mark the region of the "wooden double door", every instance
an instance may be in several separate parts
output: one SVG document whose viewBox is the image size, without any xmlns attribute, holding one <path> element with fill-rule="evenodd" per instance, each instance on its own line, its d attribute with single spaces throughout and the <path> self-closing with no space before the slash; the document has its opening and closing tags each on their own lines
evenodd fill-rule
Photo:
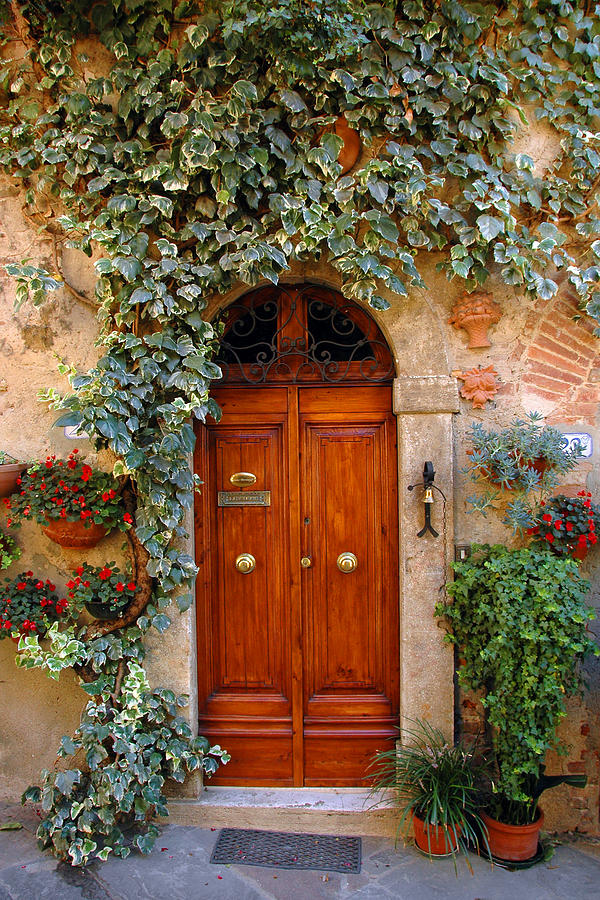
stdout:
<svg viewBox="0 0 600 900">
<path fill-rule="evenodd" d="M 231 752 L 231 761 L 212 781 L 240 785 L 363 785 L 369 760 L 376 750 L 391 747 L 397 735 L 399 694 L 398 538 L 396 422 L 391 411 L 390 385 L 222 387 L 213 393 L 223 412 L 221 423 L 201 428 L 196 453 L 196 469 L 205 483 L 196 514 L 198 556 L 199 732 Z M 246 476 L 255 475 L 253 484 L 239 484 L 241 472 Z"/>
</svg>

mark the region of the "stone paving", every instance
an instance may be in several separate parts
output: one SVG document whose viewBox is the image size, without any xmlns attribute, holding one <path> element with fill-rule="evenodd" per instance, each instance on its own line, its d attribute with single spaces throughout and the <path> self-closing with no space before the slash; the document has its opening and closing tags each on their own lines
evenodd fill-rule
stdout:
<svg viewBox="0 0 600 900">
<path fill-rule="evenodd" d="M 153 852 L 147 857 L 136 855 L 122 861 L 96 862 L 84 869 L 74 869 L 37 850 L 34 838 L 37 820 L 33 811 L 8 804 L 0 805 L 0 824 L 15 820 L 24 824 L 21 831 L 0 832 L 0 900 L 290 900 L 333 900 L 341 897 L 363 900 L 569 900 L 600 897 L 600 841 L 569 838 L 556 847 L 553 858 L 527 870 L 510 872 L 469 855 L 472 874 L 464 857 L 458 858 L 457 873 L 450 858 L 431 862 L 411 847 L 395 849 L 391 840 L 378 837 L 363 837 L 363 863 L 360 875 L 282 870 L 245 866 L 218 866 L 208 863 L 218 832 L 207 828 L 171 825 L 165 826 Z"/>
</svg>

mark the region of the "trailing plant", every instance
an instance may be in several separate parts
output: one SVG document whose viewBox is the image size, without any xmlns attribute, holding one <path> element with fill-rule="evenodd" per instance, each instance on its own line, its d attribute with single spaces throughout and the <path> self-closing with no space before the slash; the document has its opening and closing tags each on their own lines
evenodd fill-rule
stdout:
<svg viewBox="0 0 600 900">
<path fill-rule="evenodd" d="M 0 639 L 18 634 L 35 633 L 43 637 L 53 622 L 69 615 L 67 600 L 56 593 L 56 587 L 49 579 L 43 580 L 34 575 L 31 570 L 19 574 L 11 579 L 5 578 L 0 585 Z"/>
<path fill-rule="evenodd" d="M 397 835 L 402 832 L 406 840 L 414 814 L 427 825 L 435 825 L 442 829 L 448 852 L 459 846 L 464 849 L 469 844 L 479 847 L 479 835 L 486 830 L 478 816 L 480 783 L 486 767 L 484 762 L 475 760 L 476 747 L 468 748 L 461 743 L 449 744 L 443 733 L 426 721 L 416 720 L 411 725 L 400 729 L 399 746 L 385 751 L 379 751 L 374 755 L 369 771 L 372 782 L 372 794 L 377 794 L 377 802 L 381 802 L 380 791 L 386 792 L 384 802 L 394 807 L 399 813 Z"/>
<path fill-rule="evenodd" d="M 467 560 L 453 564 L 455 579 L 446 586 L 450 602 L 436 605 L 436 615 L 444 618 L 448 631 L 445 640 L 457 646 L 461 657 L 458 673 L 460 685 L 483 692 L 483 703 L 497 769 L 490 806 L 493 817 L 509 824 L 524 824 L 534 821 L 546 752 L 551 748 L 566 752 L 557 742 L 556 727 L 566 713 L 565 700 L 580 688 L 579 663 L 586 654 L 600 655 L 600 651 L 587 632 L 587 623 L 595 616 L 585 603 L 590 583 L 580 575 L 577 566 L 572 560 L 559 558 L 547 550 L 534 548 L 510 549 L 501 545 L 473 546 L 473 554 Z"/>
<path fill-rule="evenodd" d="M 469 463 L 462 471 L 476 482 L 484 480 L 502 490 L 511 491 L 514 497 L 507 506 L 503 522 L 519 532 L 534 526 L 537 504 L 555 489 L 561 477 L 575 467 L 584 452 L 577 442 L 571 447 L 566 445 L 564 435 L 556 428 L 542 424 L 543 416 L 535 411 L 527 414 L 525 420 L 516 416 L 511 424 L 502 430 L 486 430 L 480 423 L 472 423 L 469 434 L 472 449 L 469 453 Z M 499 490 L 489 491 L 466 498 L 472 510 L 476 510 L 485 515 L 487 510 L 500 496 Z"/>
<path fill-rule="evenodd" d="M 21 554 L 21 550 L 11 536 L 0 530 L 0 569 L 8 568 L 13 562 L 20 558 Z"/>
<path fill-rule="evenodd" d="M 220 370 L 211 360 L 218 334 L 202 316 L 208 297 L 243 282 L 276 281 L 294 264 L 324 256 L 339 274 L 345 295 L 385 309 L 387 290 L 403 296 L 411 285 L 423 286 L 424 261 L 435 251 L 440 268 L 472 291 L 493 273 L 525 294 L 551 299 L 563 278 L 586 314 L 600 320 L 598 181 L 600 141 L 595 122 L 600 94 L 597 66 L 598 16 L 582 2 L 493 5 L 425 0 L 368 4 L 338 0 L 175 3 L 165 0 L 70 0 L 0 0 L 5 45 L 0 73 L 0 166 L 23 191 L 25 214 L 51 241 L 51 272 L 29 259 L 6 266 L 17 282 L 16 302 L 42 304 L 48 291 L 57 289 L 99 311 L 101 359 L 87 373 L 68 373 L 73 394 L 63 398 L 50 388 L 45 397 L 64 412 L 59 424 L 78 426 L 98 448 L 108 447 L 118 456 L 114 476 L 126 476 L 135 497 L 126 513 L 135 518 L 136 583 L 149 576 L 119 624 L 112 652 L 126 657 L 150 624 L 162 631 L 170 622 L 164 611 L 175 591 L 182 611 L 192 603 L 193 560 L 178 549 L 195 484 L 187 462 L 195 444 L 191 422 L 220 414 L 207 392 Z M 526 153 L 512 153 L 511 140 L 528 114 L 551 127 L 556 138 L 554 163 L 542 177 Z M 72 289 L 61 270 L 62 248 L 69 245 L 97 258 L 98 283 L 94 299 Z M 359 133 L 365 152 L 353 171 L 340 178 L 341 138 L 333 131 L 340 115 Z M 85 861 L 92 822 L 85 820 L 70 859 Z M 78 671 L 89 672 L 97 635 L 85 639 Z M 61 801 L 47 775 L 48 823 Z M 92 40 L 101 44 L 106 65 L 85 56 Z M 120 702 L 115 670 L 106 662 L 116 706 Z M 112 708 L 97 706 L 105 728 L 112 729 Z"/>
<path fill-rule="evenodd" d="M 102 617 L 111 618 L 117 618 L 127 608 L 134 598 L 137 590 L 135 582 L 131 580 L 131 576 L 121 572 L 113 561 L 100 567 L 95 567 L 84 561 L 73 573 L 75 577 L 67 582 L 68 595 L 74 606 L 79 609 L 85 606 L 94 605 L 89 611 L 103 613 Z M 104 609 L 96 610 L 96 607 L 104 607 Z"/>
<path fill-rule="evenodd" d="M 544 546 L 558 556 L 567 556 L 579 559 L 585 558 L 586 552 L 598 543 L 597 533 L 600 529 L 600 506 L 593 504 L 591 492 L 582 490 L 573 498 L 561 494 L 542 502 L 537 510 L 534 525 L 528 532 L 532 539 L 532 544 Z"/>
<path fill-rule="evenodd" d="M 3 501 L 10 514 L 7 519 L 7 527 L 19 527 L 23 519 L 30 518 L 45 525 L 49 520 L 62 519 L 69 521 L 82 521 L 87 527 L 93 523 L 125 530 L 133 523 L 132 515 L 124 511 L 118 484 L 113 477 L 90 466 L 78 455 L 78 450 L 74 449 L 69 455 L 67 460 L 57 459 L 55 455 L 48 456 L 44 462 L 35 462 L 17 480 L 20 492 Z"/>
<path fill-rule="evenodd" d="M 142 666 L 131 658 L 121 668 L 119 703 L 116 707 L 106 682 L 103 689 L 94 688 L 94 698 L 87 703 L 80 725 L 73 738 L 63 738 L 59 755 L 63 757 L 82 756 L 87 765 L 62 771 L 42 771 L 43 788 L 33 787 L 25 792 L 24 798 L 40 804 L 46 816 L 37 830 L 40 849 L 50 848 L 60 858 L 78 866 L 91 858 L 106 860 L 111 852 L 117 857 L 126 857 L 133 846 L 145 853 L 150 851 L 159 832 L 158 826 L 151 821 L 155 816 L 167 816 L 167 799 L 163 790 L 167 778 L 181 783 L 187 773 L 200 770 L 210 775 L 229 756 L 217 746 L 211 747 L 206 738 L 193 736 L 189 723 L 177 713 L 188 702 L 171 691 L 162 689 L 151 690 Z M 35 639 L 25 638 L 22 643 L 26 652 L 39 652 Z M 111 724 L 107 727 L 107 713 Z"/>
</svg>

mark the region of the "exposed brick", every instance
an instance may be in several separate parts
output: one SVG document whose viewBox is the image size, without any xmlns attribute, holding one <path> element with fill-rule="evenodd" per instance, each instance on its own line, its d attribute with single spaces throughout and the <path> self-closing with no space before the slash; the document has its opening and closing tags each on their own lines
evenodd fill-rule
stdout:
<svg viewBox="0 0 600 900">
<path fill-rule="evenodd" d="M 600 389 L 591 387 L 588 385 L 579 387 L 574 398 L 578 401 L 598 402 L 600 399 Z"/>
<path fill-rule="evenodd" d="M 588 366 L 583 366 L 577 362 L 577 358 L 570 359 L 542 349 L 535 345 L 530 348 L 528 355 L 528 360 L 535 360 L 551 366 L 561 371 L 568 371 L 578 376 L 582 380 L 587 380 L 587 376 L 589 368 Z M 573 358 L 576 355 L 572 354 Z"/>
<path fill-rule="evenodd" d="M 530 371 L 544 375 L 572 385 L 580 385 L 582 382 L 582 377 L 574 374 L 560 367 L 550 365 L 532 359 L 529 369 Z"/>
<path fill-rule="evenodd" d="M 580 340 L 576 337 L 574 338 L 568 335 L 547 321 L 544 321 L 540 327 L 540 333 L 548 336 L 559 343 L 576 351 L 580 355 L 587 356 L 591 362 L 597 358 L 597 346 L 593 346 L 589 348 L 582 344 Z"/>
<path fill-rule="evenodd" d="M 562 381 L 546 377 L 540 374 L 529 374 L 522 377 L 522 382 L 537 385 L 555 393 L 561 398 L 567 393 L 566 386 Z"/>
<path fill-rule="evenodd" d="M 529 351 L 530 355 L 534 348 L 540 348 L 556 355 L 570 359 L 575 362 L 580 359 L 580 354 L 574 350 L 566 348 L 557 341 L 551 340 L 550 338 L 539 335 L 532 346 Z"/>
<path fill-rule="evenodd" d="M 551 318 L 552 325 L 555 325 L 560 332 L 565 334 L 577 341 L 581 348 L 587 347 L 591 349 L 592 353 L 597 354 L 597 338 L 592 334 L 582 331 L 581 328 L 563 315 L 557 314 Z"/>
</svg>

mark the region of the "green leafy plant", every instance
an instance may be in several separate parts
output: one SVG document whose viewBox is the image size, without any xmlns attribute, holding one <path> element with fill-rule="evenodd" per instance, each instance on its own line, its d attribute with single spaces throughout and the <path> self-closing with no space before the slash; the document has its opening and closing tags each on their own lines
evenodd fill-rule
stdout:
<svg viewBox="0 0 600 900">
<path fill-rule="evenodd" d="M 72 603 L 76 608 L 80 609 L 84 606 L 99 618 L 116 619 L 129 605 L 136 595 L 137 587 L 131 576 L 121 572 L 113 561 L 100 567 L 92 566 L 86 562 L 73 571 L 74 577 L 67 582 L 68 595 Z"/>
<path fill-rule="evenodd" d="M 576 466 L 583 453 L 581 446 L 577 443 L 570 447 L 566 446 L 564 435 L 556 428 L 542 424 L 543 416 L 536 412 L 529 412 L 524 420 L 517 416 L 510 425 L 502 430 L 486 430 L 480 423 L 472 423 L 469 435 L 472 448 L 469 454 L 469 464 L 462 470 L 474 481 L 486 481 L 503 490 L 513 492 L 513 499 L 507 506 L 504 523 L 512 526 L 514 531 L 521 531 L 534 525 L 535 503 L 548 496 L 557 485 L 560 478 Z M 469 497 L 467 501 L 471 508 L 485 515 L 487 509 L 501 496 L 497 490 Z"/>
<path fill-rule="evenodd" d="M 16 633 L 24 634 L 35 633 L 44 636 L 51 623 L 68 615 L 68 601 L 55 593 L 56 587 L 49 579 L 43 580 L 33 575 L 31 570 L 20 574 L 11 579 L 5 578 L 0 586 L 0 639 L 12 636 Z"/>
<path fill-rule="evenodd" d="M 8 568 L 13 562 L 20 558 L 21 554 L 21 550 L 11 536 L 0 530 L 0 569 Z"/>
<path fill-rule="evenodd" d="M 133 521 L 132 516 L 124 511 L 117 483 L 113 477 L 86 464 L 76 449 L 71 452 L 66 460 L 57 459 L 55 455 L 48 456 L 44 462 L 36 463 L 29 467 L 17 481 L 21 491 L 10 498 L 4 498 L 4 503 L 10 514 L 7 520 L 8 527 L 20 525 L 23 519 L 31 518 L 43 524 L 50 520 L 82 521 L 87 527 L 93 523 L 126 530 Z"/>
<path fill-rule="evenodd" d="M 400 743 L 397 748 L 376 752 L 370 767 L 372 782 L 372 795 L 384 791 L 385 802 L 397 809 L 399 816 L 397 834 L 402 832 L 406 840 L 413 816 L 417 816 L 427 825 L 438 826 L 442 831 L 447 852 L 471 844 L 479 847 L 479 835 L 486 830 L 478 816 L 480 781 L 485 769 L 484 761 L 475 761 L 476 747 L 468 748 L 460 743 L 450 744 L 442 732 L 427 722 L 417 719 L 410 726 L 400 729 Z M 428 834 L 428 849 L 431 855 L 431 842 Z"/>
<path fill-rule="evenodd" d="M 484 692 L 482 700 L 497 770 L 489 806 L 493 817 L 509 824 L 526 824 L 535 820 L 540 785 L 548 786 L 548 782 L 540 782 L 547 750 L 553 747 L 563 750 L 557 743 L 556 727 L 566 713 L 565 698 L 580 689 L 579 663 L 586 654 L 600 655 L 600 651 L 589 636 L 586 625 L 595 616 L 585 603 L 590 584 L 580 575 L 576 564 L 571 559 L 561 559 L 543 548 L 510 549 L 501 545 L 473 546 L 473 554 L 465 561 L 452 564 L 456 579 L 446 587 L 451 602 L 436 605 L 436 615 L 444 618 L 448 631 L 445 639 L 459 648 L 461 663 L 458 670 L 460 685 Z"/>
<path fill-rule="evenodd" d="M 542 502 L 536 512 L 535 524 L 527 533 L 531 536 L 533 544 L 544 546 L 557 555 L 583 559 L 589 549 L 594 547 L 598 542 L 597 531 L 600 531 L 600 507 L 592 502 L 592 492 L 582 490 L 573 498 L 561 494 Z"/>
<path fill-rule="evenodd" d="M 165 689 L 151 690 L 143 669 L 138 662 L 130 660 L 125 668 L 118 708 L 113 705 L 109 691 L 100 689 L 86 707 L 80 726 L 72 739 L 64 738 L 59 752 L 62 757 L 81 755 L 85 760 L 87 770 L 42 771 L 43 787 L 30 787 L 23 797 L 39 804 L 47 815 L 38 828 L 38 841 L 42 850 L 51 847 L 60 859 L 79 865 L 92 858 L 106 860 L 110 853 L 125 858 L 134 847 L 145 853 L 150 851 L 159 832 L 158 826 L 151 821 L 155 816 L 167 816 L 167 800 L 163 787 L 168 779 L 181 783 L 187 773 L 197 770 L 212 774 L 219 764 L 228 762 L 229 756 L 218 746 L 211 746 L 205 738 L 193 736 L 189 723 L 178 714 L 187 699 Z M 107 706 L 111 712 L 111 727 L 107 730 L 106 719 Z M 24 642 L 30 641 L 35 650 L 35 641 L 25 637 Z"/>
<path fill-rule="evenodd" d="M 9 465 L 17 463 L 18 461 L 8 453 L 4 451 L 0 450 L 0 465 Z"/>
</svg>

